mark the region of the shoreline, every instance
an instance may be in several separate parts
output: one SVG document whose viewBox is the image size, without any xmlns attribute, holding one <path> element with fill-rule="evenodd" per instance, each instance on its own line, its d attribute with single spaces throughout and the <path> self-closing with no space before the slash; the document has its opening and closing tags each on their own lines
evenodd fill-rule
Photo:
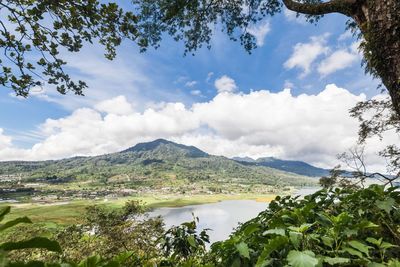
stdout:
<svg viewBox="0 0 400 267">
<path fill-rule="evenodd" d="M 168 207 L 175 208 L 193 205 L 199 205 L 213 203 L 230 200 L 253 200 L 259 202 L 270 202 L 278 195 L 286 195 L 293 192 L 281 192 L 283 193 L 259 194 L 234 194 L 196 195 L 163 195 L 155 197 L 146 195 L 142 196 L 128 197 L 113 199 L 81 200 L 62 201 L 56 202 L 22 203 L 1 203 L 0 207 L 3 206 L 11 206 L 11 211 L 7 219 L 11 220 L 23 216 L 27 216 L 35 223 L 41 223 L 53 225 L 65 225 L 75 223 L 79 223 L 87 207 L 94 205 L 99 205 L 114 208 L 120 208 L 128 201 L 133 200 L 142 201 L 145 206 L 150 210 L 154 210 L 158 208 Z"/>
</svg>

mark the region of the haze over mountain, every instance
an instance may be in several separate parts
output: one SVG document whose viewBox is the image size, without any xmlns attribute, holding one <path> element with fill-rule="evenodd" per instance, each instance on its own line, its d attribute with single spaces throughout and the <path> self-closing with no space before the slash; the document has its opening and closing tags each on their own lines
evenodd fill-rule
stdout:
<svg viewBox="0 0 400 267">
<path fill-rule="evenodd" d="M 120 152 L 92 157 L 77 157 L 59 160 L 39 161 L 20 161 L 0 162 L 0 177 L 15 176 L 32 181 L 52 178 L 77 182 L 103 180 L 110 181 L 126 181 L 139 183 L 146 186 L 179 183 L 183 181 L 199 182 L 198 181 L 218 183 L 257 184 L 282 185 L 299 185 L 316 183 L 313 179 L 268 167 L 245 164 L 220 156 L 210 155 L 193 146 L 186 146 L 162 139 L 158 139 L 151 142 L 141 143 Z"/>
<path fill-rule="evenodd" d="M 264 166 L 289 172 L 307 176 L 315 177 L 319 177 L 329 175 L 329 170 L 327 169 L 319 168 L 302 161 L 285 160 L 279 159 L 272 157 L 265 157 L 256 159 L 256 160 L 249 157 L 234 157 L 233 160 L 249 165 Z"/>
</svg>

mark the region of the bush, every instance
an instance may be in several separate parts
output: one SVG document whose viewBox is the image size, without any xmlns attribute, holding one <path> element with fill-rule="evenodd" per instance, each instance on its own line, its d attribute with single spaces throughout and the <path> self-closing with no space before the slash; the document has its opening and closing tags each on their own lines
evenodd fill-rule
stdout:
<svg viewBox="0 0 400 267">
<path fill-rule="evenodd" d="M 393 188 L 385 191 L 383 186 L 373 185 L 368 188 L 360 190 L 350 189 L 338 189 L 322 190 L 301 200 L 291 196 L 283 197 L 278 197 L 270 203 L 269 208 L 250 221 L 244 224 L 227 240 L 213 244 L 211 252 L 214 265 L 219 266 L 300 266 L 400 266 L 398 259 L 400 255 L 400 215 L 399 211 L 400 199 L 400 193 Z"/>
</svg>

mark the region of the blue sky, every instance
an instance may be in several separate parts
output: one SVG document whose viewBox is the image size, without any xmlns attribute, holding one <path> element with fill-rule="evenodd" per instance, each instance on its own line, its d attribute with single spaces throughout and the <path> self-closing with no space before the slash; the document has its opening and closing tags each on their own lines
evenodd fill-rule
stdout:
<svg viewBox="0 0 400 267">
<path fill-rule="evenodd" d="M 114 152 L 139 142 L 161 137 L 184 143 L 196 145 L 210 153 L 228 156 L 270 156 L 306 160 L 320 166 L 333 164 L 335 155 L 355 143 L 357 132 L 357 123 L 347 115 L 347 110 L 359 100 L 373 97 L 379 93 L 377 89 L 378 82 L 365 75 L 361 65 L 361 57 L 357 51 L 357 42 L 345 29 L 346 18 L 339 15 L 328 15 L 315 26 L 285 10 L 284 13 L 262 22 L 253 31 L 260 46 L 249 55 L 238 42 L 230 41 L 223 33 L 216 31 L 209 50 L 203 47 L 193 55 L 183 56 L 183 43 L 177 43 L 166 36 L 158 49 L 140 53 L 134 43 L 126 42 L 118 49 L 118 57 L 111 62 L 102 57 L 103 51 L 99 45 L 87 46 L 78 54 L 64 54 L 69 64 L 67 69 L 75 78 L 85 80 L 89 86 L 84 97 L 72 95 L 62 96 L 47 87 L 36 89 L 28 99 L 16 98 L 7 88 L 2 88 L 0 98 L 0 160 L 19 159 L 40 159 L 59 158 L 77 155 L 91 155 Z M 294 150 L 287 140 L 294 140 L 301 143 L 304 138 L 305 145 Z M 325 142 L 341 142 L 335 149 L 324 149 Z M 279 134 L 287 123 L 286 135 L 281 133 L 282 139 L 274 137 L 271 133 Z M 114 122 L 127 119 L 122 126 L 107 123 Z M 301 129 L 296 135 L 296 122 L 301 122 Z M 267 109 L 281 102 L 276 111 Z M 292 112 L 302 113 L 306 114 L 293 117 Z M 256 107 L 257 99 L 266 99 Z M 329 134 L 329 126 L 338 131 Z M 149 129 L 149 124 L 154 124 L 159 127 Z M 278 118 L 278 122 L 274 124 L 267 123 Z M 244 120 L 231 120 L 232 116 L 240 118 Z M 326 117 L 320 117 L 313 115 L 321 113 Z M 83 142 L 79 146 L 74 138 Z M 328 98 L 331 104 L 323 105 Z M 282 89 L 290 87 L 290 93 Z M 249 129 L 248 132 L 233 129 Z M 80 129 L 84 124 L 89 128 Z M 255 124 L 248 125 L 253 119 Z"/>
</svg>

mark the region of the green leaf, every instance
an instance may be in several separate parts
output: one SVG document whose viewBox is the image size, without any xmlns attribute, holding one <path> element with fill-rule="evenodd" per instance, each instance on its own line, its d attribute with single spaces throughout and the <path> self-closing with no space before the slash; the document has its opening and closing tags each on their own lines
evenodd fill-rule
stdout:
<svg viewBox="0 0 400 267">
<path fill-rule="evenodd" d="M 270 229 L 263 232 L 263 235 L 273 234 L 283 236 L 285 236 L 285 229 L 276 228 L 274 229 Z"/>
<path fill-rule="evenodd" d="M 6 229 L 16 225 L 20 223 L 32 223 L 32 221 L 27 217 L 22 217 L 18 218 L 14 220 L 8 222 L 2 225 L 0 225 L 0 231 L 2 231 Z"/>
<path fill-rule="evenodd" d="M 352 247 L 362 252 L 367 255 L 368 255 L 370 246 L 368 246 L 358 241 L 354 240 L 353 241 L 349 241 L 348 244 Z"/>
<path fill-rule="evenodd" d="M 247 258 L 249 259 L 250 257 L 249 253 L 249 249 L 246 243 L 242 242 L 238 244 L 237 243 L 236 248 L 237 250 L 242 257 Z"/>
<path fill-rule="evenodd" d="M 349 247 L 345 247 L 342 249 L 346 252 L 347 252 L 351 255 L 356 256 L 360 258 L 363 258 L 363 254 L 357 250 L 354 249 Z"/>
<path fill-rule="evenodd" d="M 399 247 L 396 245 L 392 244 L 388 242 L 382 242 L 380 246 L 380 248 L 385 249 L 396 247 Z"/>
<path fill-rule="evenodd" d="M 4 218 L 4 216 L 10 212 L 11 208 L 10 206 L 7 206 L 0 209 L 0 220 L 1 222 Z"/>
<path fill-rule="evenodd" d="M 385 212 L 390 213 L 391 209 L 392 209 L 394 204 L 395 204 L 395 200 L 392 198 L 390 197 L 382 201 L 379 200 L 377 201 L 376 202 L 377 207 L 381 209 L 387 211 Z"/>
<path fill-rule="evenodd" d="M 299 248 L 301 240 L 302 240 L 302 234 L 297 232 L 291 232 L 293 231 L 289 232 L 289 238 L 294 247 L 297 249 Z"/>
<path fill-rule="evenodd" d="M 247 236 L 248 236 L 255 232 L 259 229 L 260 225 L 261 224 L 256 223 L 252 223 L 252 224 L 247 225 L 245 229 L 244 230 L 244 235 Z"/>
<path fill-rule="evenodd" d="M 381 263 L 371 262 L 369 263 L 368 263 L 367 267 L 386 267 L 387 265 Z"/>
<path fill-rule="evenodd" d="M 379 247 L 380 246 L 382 242 L 382 238 L 381 238 L 378 240 L 374 238 L 370 237 L 369 237 L 365 239 L 367 240 L 366 241 Z"/>
<path fill-rule="evenodd" d="M 388 264 L 388 267 L 400 267 L 400 261 L 393 259 L 394 260 L 390 260 Z"/>
<path fill-rule="evenodd" d="M 33 238 L 25 241 L 13 242 L 7 242 L 0 245 L 0 249 L 7 251 L 8 251 L 31 248 L 38 248 L 47 249 L 47 250 L 61 253 L 62 252 L 61 248 L 58 243 L 58 242 L 47 239 L 49 238 L 39 237 L 35 237 Z"/>
<path fill-rule="evenodd" d="M 349 263 L 350 261 L 350 259 L 349 258 L 335 257 L 336 258 L 328 257 L 324 257 L 323 260 L 325 262 L 329 264 L 329 265 L 333 265 L 340 264 Z"/>
<path fill-rule="evenodd" d="M 267 265 L 269 261 L 268 257 L 272 252 L 281 248 L 285 246 L 289 241 L 287 237 L 283 236 L 278 236 L 274 238 L 269 240 L 269 242 L 265 245 L 263 250 L 257 261 L 256 265 L 254 266 L 259 267 L 267 266 Z"/>
<path fill-rule="evenodd" d="M 191 235 L 187 237 L 187 240 L 189 244 L 193 247 L 196 247 L 196 244 L 195 239 L 193 235 Z"/>
<path fill-rule="evenodd" d="M 331 247 L 332 247 L 334 242 L 334 239 L 329 237 L 324 236 L 322 237 L 321 238 L 322 241 L 326 246 Z"/>
<path fill-rule="evenodd" d="M 287 257 L 288 262 L 290 266 L 297 267 L 313 267 L 317 265 L 319 261 L 315 258 L 315 254 L 311 251 L 301 251 L 293 250 L 291 251 L 290 251 Z"/>
</svg>

